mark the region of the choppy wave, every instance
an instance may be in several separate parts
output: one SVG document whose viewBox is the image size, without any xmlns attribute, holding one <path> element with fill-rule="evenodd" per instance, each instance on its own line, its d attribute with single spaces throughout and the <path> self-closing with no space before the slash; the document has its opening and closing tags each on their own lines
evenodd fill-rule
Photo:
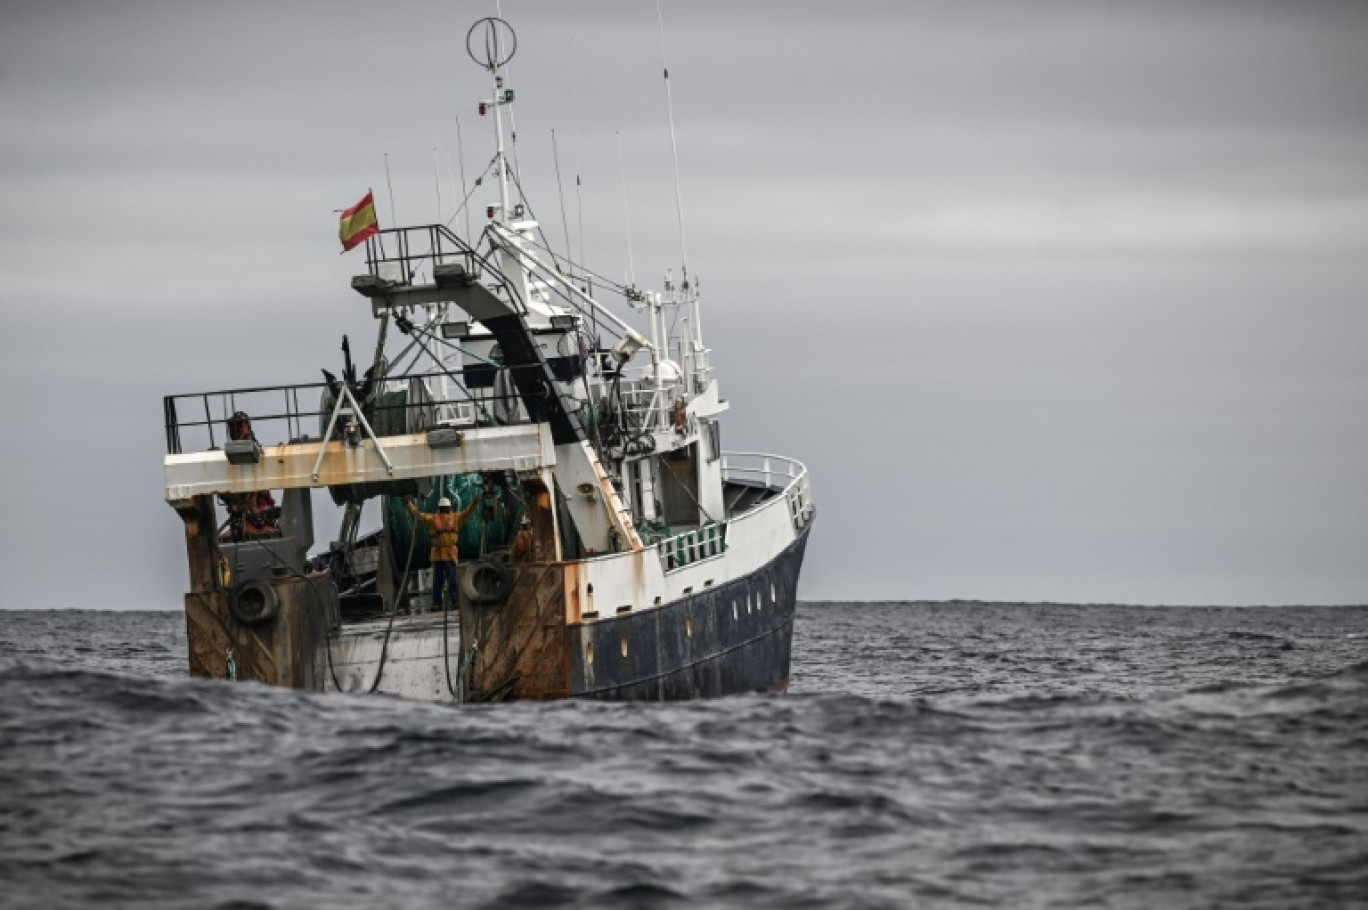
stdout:
<svg viewBox="0 0 1368 910">
<path fill-rule="evenodd" d="M 1368 901 L 1368 679 L 1367 611 L 1127 611 L 1116 608 L 806 604 L 799 613 L 792 694 L 661 705 L 575 703 L 456 707 L 185 679 L 179 617 L 172 614 L 9 614 L 0 642 L 0 881 L 3 906 L 854 906 L 1326 906 Z"/>
</svg>

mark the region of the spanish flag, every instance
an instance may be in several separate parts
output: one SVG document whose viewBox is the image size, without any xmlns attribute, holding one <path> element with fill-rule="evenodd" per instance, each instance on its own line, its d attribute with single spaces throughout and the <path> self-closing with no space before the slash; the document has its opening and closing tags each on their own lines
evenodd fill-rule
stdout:
<svg viewBox="0 0 1368 910">
<path fill-rule="evenodd" d="M 344 252 L 353 248 L 369 237 L 379 233 L 372 192 L 368 192 L 360 201 L 353 206 L 341 212 L 339 234 Z"/>
</svg>

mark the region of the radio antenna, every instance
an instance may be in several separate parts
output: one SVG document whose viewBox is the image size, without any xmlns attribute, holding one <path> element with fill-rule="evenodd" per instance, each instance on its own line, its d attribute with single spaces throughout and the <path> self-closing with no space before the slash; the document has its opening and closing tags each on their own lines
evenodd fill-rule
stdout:
<svg viewBox="0 0 1368 910">
<path fill-rule="evenodd" d="M 398 219 L 390 170 L 388 152 L 384 152 L 384 161 L 388 191 L 391 207 L 391 217 L 396 228 L 400 223 Z"/>
<path fill-rule="evenodd" d="M 440 225 L 443 221 L 442 214 L 442 207 L 440 183 L 440 172 L 439 149 L 433 146 L 434 184 L 436 200 L 437 214 L 436 223 Z"/>
<path fill-rule="evenodd" d="M 558 189 L 559 203 L 565 241 L 565 257 L 567 264 L 570 268 L 570 277 L 574 277 L 571 243 L 569 233 L 561 171 L 559 163 L 558 148 L 555 128 L 550 130 L 553 149 L 553 159 Z"/>
<path fill-rule="evenodd" d="M 574 147 L 575 202 L 577 222 L 578 261 L 583 281 L 582 289 L 587 291 L 593 281 L 589 276 L 585 251 L 585 238 L 582 197 L 582 175 L 581 140 L 584 127 L 580 102 L 581 92 L 576 90 L 571 92 L 572 121 L 575 125 L 575 131 L 572 135 Z M 571 61 L 572 87 L 578 89 L 581 82 L 581 73 L 577 65 L 578 55 L 573 32 L 568 35 L 568 44 Z M 574 255 L 567 243 L 567 253 Z"/>
<path fill-rule="evenodd" d="M 689 285 L 680 175 L 679 160 L 673 115 L 672 98 L 666 50 L 665 28 L 663 17 L 663 0 L 657 0 L 657 6 L 661 40 L 662 61 L 674 170 L 674 177 L 681 260 L 681 268 L 684 288 Z"/>
<path fill-rule="evenodd" d="M 619 157 L 620 177 L 622 191 L 626 232 L 628 265 L 627 282 L 629 286 L 635 284 L 635 275 L 630 214 L 625 176 L 625 160 L 620 132 L 616 133 Z"/>
<path fill-rule="evenodd" d="M 510 146 L 514 173 L 520 180 L 521 174 L 518 153 L 516 119 L 515 110 L 511 105 L 509 109 L 510 129 Z M 502 19 L 501 0 L 495 0 L 496 16 Z M 511 68 L 506 61 L 503 65 L 504 72 L 511 80 Z M 519 182 L 519 192 L 521 196 L 521 186 Z M 524 202 L 528 201 L 524 197 Z"/>
<path fill-rule="evenodd" d="M 455 118 L 458 144 L 458 159 L 462 180 L 461 188 L 462 196 L 465 201 L 466 238 L 469 243 L 471 239 L 471 227 L 469 201 L 469 193 L 467 188 L 466 171 L 464 164 L 463 142 L 459 115 Z M 450 171 L 450 161 L 448 152 L 448 168 Z"/>
<path fill-rule="evenodd" d="M 579 242 L 579 261 L 581 269 L 586 272 L 586 284 L 588 284 L 586 262 L 584 250 L 585 246 L 582 203 L 582 183 L 580 174 L 576 173 L 576 201 Z"/>
</svg>

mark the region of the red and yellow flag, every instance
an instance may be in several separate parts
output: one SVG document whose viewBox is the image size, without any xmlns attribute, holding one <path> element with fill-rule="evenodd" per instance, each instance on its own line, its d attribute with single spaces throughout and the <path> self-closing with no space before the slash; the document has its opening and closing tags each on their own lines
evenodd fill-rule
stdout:
<svg viewBox="0 0 1368 910">
<path fill-rule="evenodd" d="M 379 233 L 372 192 L 368 192 L 357 204 L 341 212 L 339 234 L 344 252 L 353 248 L 369 237 Z"/>
</svg>

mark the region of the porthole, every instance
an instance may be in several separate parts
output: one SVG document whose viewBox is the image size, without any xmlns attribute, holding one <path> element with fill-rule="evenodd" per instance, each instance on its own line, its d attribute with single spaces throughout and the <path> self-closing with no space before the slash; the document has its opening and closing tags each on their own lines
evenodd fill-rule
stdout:
<svg viewBox="0 0 1368 910">
<path fill-rule="evenodd" d="M 686 616 L 686 637 L 691 638 L 692 636 L 692 621 L 690 616 Z"/>
<path fill-rule="evenodd" d="M 777 601 L 777 594 L 775 586 L 772 583 L 770 592 L 771 596 L 771 602 L 773 603 Z"/>
<path fill-rule="evenodd" d="M 626 658 L 628 654 L 628 639 L 625 635 L 620 638 L 620 648 L 622 657 Z"/>
<path fill-rule="evenodd" d="M 732 605 L 733 607 L 733 616 L 734 620 L 739 619 L 739 614 L 737 602 L 734 600 Z"/>
</svg>

